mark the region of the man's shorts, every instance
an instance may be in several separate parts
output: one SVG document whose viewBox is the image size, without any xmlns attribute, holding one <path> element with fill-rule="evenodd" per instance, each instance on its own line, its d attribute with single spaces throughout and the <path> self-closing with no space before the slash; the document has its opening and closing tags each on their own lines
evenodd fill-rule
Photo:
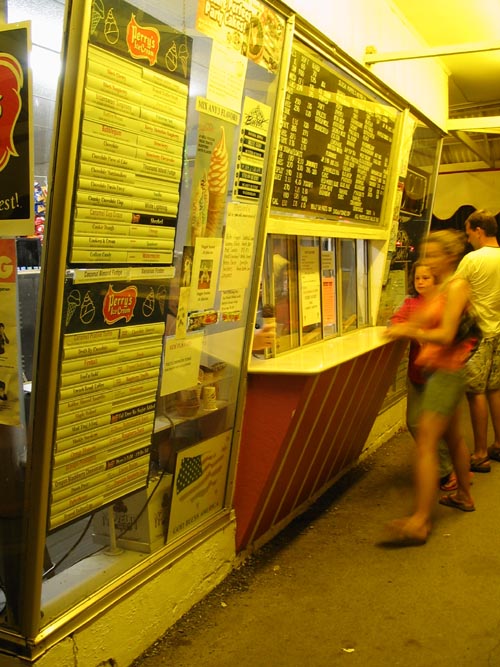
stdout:
<svg viewBox="0 0 500 667">
<path fill-rule="evenodd" d="M 477 349 L 469 360 L 465 365 L 466 387 L 466 392 L 478 394 L 500 389 L 500 335 L 494 337 L 482 339 Z"/>
<path fill-rule="evenodd" d="M 451 416 L 464 396 L 465 386 L 465 374 L 463 369 L 456 371 L 435 370 L 429 377 L 425 385 L 421 405 L 421 412 L 429 411 L 446 416 Z"/>
</svg>

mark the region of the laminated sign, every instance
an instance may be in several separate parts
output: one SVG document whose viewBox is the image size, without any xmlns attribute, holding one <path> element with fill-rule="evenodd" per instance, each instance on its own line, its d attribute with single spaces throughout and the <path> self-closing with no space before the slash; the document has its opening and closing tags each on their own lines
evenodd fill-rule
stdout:
<svg viewBox="0 0 500 667">
<path fill-rule="evenodd" d="M 20 336 L 17 313 L 17 275 L 16 248 L 14 239 L 0 239 L 0 424 L 17 426 L 21 424 L 20 401 L 21 389 L 19 375 L 19 336 Z"/>
<path fill-rule="evenodd" d="M 31 93 L 31 83 L 28 65 L 28 57 L 30 41 L 29 24 L 18 23 L 15 28 L 8 26 L 0 28 L 0 236 L 20 236 L 33 234 L 34 229 L 33 178 Z"/>
</svg>

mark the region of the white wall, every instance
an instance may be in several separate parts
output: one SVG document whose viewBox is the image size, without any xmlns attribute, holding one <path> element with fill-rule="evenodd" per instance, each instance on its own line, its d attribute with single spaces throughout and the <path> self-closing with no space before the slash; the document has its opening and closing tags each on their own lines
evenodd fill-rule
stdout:
<svg viewBox="0 0 500 667">
<path fill-rule="evenodd" d="M 477 208 L 484 208 L 489 210 L 495 215 L 500 212 L 500 170 L 494 171 L 485 171 L 443 174 L 438 176 L 433 212 L 439 219 L 447 219 L 452 216 L 461 205 L 471 205 Z"/>
</svg>

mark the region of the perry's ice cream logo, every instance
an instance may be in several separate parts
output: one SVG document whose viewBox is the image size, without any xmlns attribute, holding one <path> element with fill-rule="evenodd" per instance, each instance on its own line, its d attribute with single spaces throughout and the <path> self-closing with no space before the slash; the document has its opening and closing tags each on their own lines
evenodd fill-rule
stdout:
<svg viewBox="0 0 500 667">
<path fill-rule="evenodd" d="M 158 30 L 154 28 L 144 28 L 138 25 L 135 19 L 135 15 L 133 15 L 127 27 L 127 32 L 126 41 L 130 55 L 135 59 L 147 59 L 152 67 L 157 61 L 158 52 L 160 43 L 160 36 Z"/>
<path fill-rule="evenodd" d="M 7 165 L 11 155 L 17 157 L 19 156 L 14 145 L 14 129 L 21 110 L 21 102 L 20 91 L 23 85 L 23 73 L 22 68 L 18 60 L 8 53 L 0 53 L 0 171 L 2 171 Z"/>
<path fill-rule="evenodd" d="M 103 314 L 106 324 L 110 325 L 115 323 L 121 319 L 125 319 L 127 323 L 132 319 L 137 301 L 137 289 L 134 285 L 117 292 L 109 285 L 108 290 L 104 298 L 103 307 Z"/>
</svg>

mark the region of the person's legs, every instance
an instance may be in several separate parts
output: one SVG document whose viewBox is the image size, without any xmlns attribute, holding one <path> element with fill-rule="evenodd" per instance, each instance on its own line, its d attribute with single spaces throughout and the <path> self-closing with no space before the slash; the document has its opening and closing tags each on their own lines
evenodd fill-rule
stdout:
<svg viewBox="0 0 500 667">
<path fill-rule="evenodd" d="M 453 467 L 448 447 L 444 439 L 440 439 L 438 445 L 438 460 L 439 476 L 440 480 L 445 479 L 450 476 L 453 471 Z"/>
<path fill-rule="evenodd" d="M 488 403 L 495 437 L 495 441 L 491 449 L 497 449 L 500 453 L 500 389 L 492 391 L 488 391 L 486 395 Z"/>
<path fill-rule="evenodd" d="M 480 472 L 488 472 L 490 468 L 487 449 L 488 405 L 486 394 L 486 389 L 493 358 L 493 343 L 491 339 L 483 339 L 474 353 L 465 366 L 466 388 L 466 393 L 469 405 L 469 409 L 474 440 L 474 450 L 471 460 L 471 468 Z"/>
<path fill-rule="evenodd" d="M 408 429 L 415 440 L 417 435 L 417 427 L 420 414 L 425 385 L 417 385 L 410 381 L 407 382 L 407 398 L 406 421 Z M 439 479 L 445 482 L 453 471 L 453 468 L 447 444 L 444 440 L 440 440 L 438 446 L 438 457 Z"/>
<path fill-rule="evenodd" d="M 408 379 L 407 386 L 406 422 L 409 431 L 414 439 L 416 436 L 418 420 L 421 409 L 421 405 L 423 393 L 424 385 L 417 385 Z"/>
<path fill-rule="evenodd" d="M 470 458 L 469 451 L 461 430 L 460 423 L 460 409 L 458 406 L 449 422 L 445 436 L 449 449 L 457 479 L 457 490 L 453 497 L 458 502 L 473 507 L 473 500 L 470 491 Z"/>
<path fill-rule="evenodd" d="M 497 337 L 492 340 L 492 360 L 491 367 L 488 379 L 488 383 L 486 391 L 486 395 L 489 407 L 495 438 L 495 442 L 489 447 L 489 452 L 495 460 L 500 460 L 500 337 Z"/>
<path fill-rule="evenodd" d="M 476 462 L 482 461 L 488 458 L 488 454 L 487 450 L 488 444 L 487 440 L 488 418 L 488 401 L 485 393 L 472 393 L 468 392 L 467 397 L 474 439 L 474 452 L 471 458 L 472 465 Z"/>
<path fill-rule="evenodd" d="M 424 544 L 431 530 L 431 517 L 437 494 L 438 478 L 438 457 L 437 452 L 439 440 L 446 435 L 451 444 L 452 461 L 458 465 L 456 472 L 460 494 L 458 498 L 468 498 L 473 509 L 473 504 L 470 495 L 469 456 L 466 444 L 460 435 L 457 408 L 464 394 L 465 377 L 463 371 L 436 371 L 429 379 L 425 387 L 417 430 L 416 439 L 415 488 L 415 509 L 412 515 L 406 518 L 394 521 L 388 526 L 398 540 L 405 540 L 415 544 Z"/>
<path fill-rule="evenodd" d="M 437 451 L 438 443 L 445 431 L 449 421 L 448 417 L 429 411 L 423 411 L 420 416 L 416 441 L 417 452 L 415 470 L 415 509 L 410 522 L 418 531 L 429 530 L 431 514 L 436 500 L 439 476 Z"/>
</svg>

